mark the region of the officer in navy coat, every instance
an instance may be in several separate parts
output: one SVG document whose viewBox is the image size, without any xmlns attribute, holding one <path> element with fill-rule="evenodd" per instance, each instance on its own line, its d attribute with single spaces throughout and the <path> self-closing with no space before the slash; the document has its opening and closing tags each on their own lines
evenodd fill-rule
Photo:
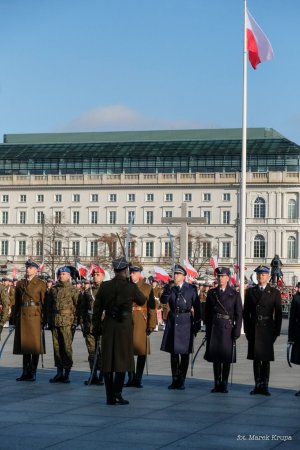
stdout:
<svg viewBox="0 0 300 450">
<path fill-rule="evenodd" d="M 218 287 L 208 291 L 206 302 L 206 338 L 207 336 L 206 351 L 204 357 L 208 362 L 213 362 L 214 378 L 214 387 L 211 392 L 217 392 L 228 393 L 227 387 L 231 364 L 236 362 L 235 342 L 240 336 L 242 321 L 242 304 L 240 294 L 228 285 L 230 273 L 229 269 L 225 267 L 221 267 L 216 269 L 218 280 Z"/>
<path fill-rule="evenodd" d="M 161 346 L 161 350 L 170 353 L 171 359 L 172 383 L 168 388 L 181 390 L 186 389 L 184 385 L 189 363 L 189 355 L 192 351 L 194 335 L 201 329 L 201 314 L 199 297 L 195 286 L 185 282 L 186 270 L 179 264 L 174 267 L 174 285 L 169 284 L 165 286 L 164 290 L 160 299 L 161 304 L 168 304 L 170 308 L 167 318 L 166 324 Z"/>
<path fill-rule="evenodd" d="M 298 365 L 300 365 L 300 282 L 297 285 L 297 291 L 293 297 L 291 304 L 288 332 L 288 341 L 293 344 L 291 354 L 291 363 Z M 300 397 L 300 390 L 294 395 Z"/>
<path fill-rule="evenodd" d="M 276 339 L 280 334 L 282 319 L 282 313 L 281 296 L 279 290 L 273 287 L 269 284 L 270 272 L 268 267 L 261 265 L 255 269 L 257 276 L 258 284 L 254 287 L 247 289 L 245 297 L 244 310 L 244 328 L 246 337 L 248 341 L 248 353 L 247 358 L 253 361 L 253 367 L 255 383 L 255 388 L 249 393 L 252 395 L 260 394 L 265 395 L 270 395 L 268 388 L 270 372 L 270 361 L 274 361 L 274 343 Z"/>
</svg>

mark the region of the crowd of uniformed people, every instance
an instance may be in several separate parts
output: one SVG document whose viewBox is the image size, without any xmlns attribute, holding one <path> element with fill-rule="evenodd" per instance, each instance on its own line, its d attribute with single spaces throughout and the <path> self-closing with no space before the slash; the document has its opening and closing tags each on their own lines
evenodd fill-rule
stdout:
<svg viewBox="0 0 300 450">
<path fill-rule="evenodd" d="M 232 364 L 236 363 L 236 341 L 240 337 L 242 324 L 248 344 L 247 358 L 253 361 L 254 386 L 250 395 L 269 395 L 270 362 L 274 360 L 274 344 L 281 331 L 282 313 L 282 301 L 279 289 L 270 283 L 270 269 L 265 266 L 258 266 L 255 271 L 258 282 L 251 287 L 246 286 L 244 306 L 238 289 L 230 285 L 230 272 L 227 267 L 216 268 L 216 278 L 213 283 L 200 286 L 186 281 L 187 270 L 179 264 L 174 266 L 172 280 L 167 283 L 161 283 L 151 277 L 147 281 L 143 275 L 143 268 L 139 265 L 131 265 L 123 256 L 111 262 L 114 273 L 113 279 L 105 281 L 105 270 L 100 266 L 93 265 L 90 280 L 73 280 L 74 272 L 70 266 L 63 266 L 57 271 L 57 281 L 39 279 L 39 264 L 29 259 L 25 264 L 25 277 L 20 280 L 4 278 L 0 285 L 0 338 L 4 325 L 9 323 L 14 334 L 13 353 L 22 356 L 22 372 L 16 381 L 36 381 L 36 373 L 40 357 L 45 353 L 44 329 L 51 329 L 54 354 L 54 362 L 57 372 L 49 381 L 53 383 L 69 383 L 73 360 L 72 343 L 76 329 L 80 328 L 86 343 L 90 375 L 85 384 L 105 385 L 107 405 L 130 403 L 122 397 L 123 387 L 143 388 L 142 379 L 150 350 L 150 334 L 158 329 L 158 324 L 164 328 L 161 350 L 169 353 L 172 380 L 167 389 L 176 390 L 185 390 L 185 380 L 193 347 L 194 338 L 201 329 L 206 332 L 202 344 L 206 346 L 204 358 L 213 365 L 214 384 L 211 393 L 228 393 L 228 381 Z M 300 366 L 300 282 L 291 300 L 288 335 L 290 350 L 288 357 L 290 362 Z M 295 394 L 300 397 L 300 391 Z"/>
</svg>

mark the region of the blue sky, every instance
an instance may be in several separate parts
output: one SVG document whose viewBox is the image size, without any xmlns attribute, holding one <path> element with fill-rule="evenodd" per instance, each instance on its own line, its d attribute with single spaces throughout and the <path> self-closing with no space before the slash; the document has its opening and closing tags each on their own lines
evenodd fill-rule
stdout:
<svg viewBox="0 0 300 450">
<path fill-rule="evenodd" d="M 242 117 L 243 0 L 10 0 L 0 0 L 0 140 L 5 133 L 15 133 L 200 128 L 220 128 L 241 127 Z M 272 43 L 275 55 L 274 60 L 259 65 L 255 72 L 248 64 L 248 127 L 272 127 L 300 145 L 300 97 L 299 93 L 300 63 L 300 4 L 299 0 L 248 0 L 248 8 Z"/>
</svg>

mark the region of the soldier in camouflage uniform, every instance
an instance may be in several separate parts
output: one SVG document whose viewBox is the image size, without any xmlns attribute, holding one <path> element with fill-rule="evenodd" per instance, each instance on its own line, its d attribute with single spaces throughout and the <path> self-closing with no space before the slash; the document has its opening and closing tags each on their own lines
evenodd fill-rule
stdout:
<svg viewBox="0 0 300 450">
<path fill-rule="evenodd" d="M 55 365 L 57 368 L 57 374 L 49 380 L 52 383 L 62 382 L 65 383 L 70 383 L 69 375 L 73 364 L 72 353 L 72 346 L 74 327 L 76 330 L 77 320 L 76 311 L 78 296 L 78 291 L 70 282 L 71 276 L 69 267 L 64 266 L 59 269 L 59 280 L 57 284 L 51 288 L 48 299 L 48 325 L 52 332 Z"/>
<path fill-rule="evenodd" d="M 91 373 L 89 380 L 85 381 L 86 385 L 92 384 L 103 385 L 103 376 L 101 372 L 101 355 L 100 344 L 98 347 L 98 351 L 96 364 L 94 374 L 93 371 L 94 363 L 98 340 L 97 341 L 92 333 L 92 322 L 94 302 L 98 290 L 105 276 L 105 272 L 103 268 L 95 265 L 91 273 L 93 278 L 93 282 L 88 289 L 85 290 L 81 299 L 79 308 L 80 320 L 83 330 L 83 336 L 84 336 L 88 352 L 88 359 Z M 99 377 L 97 377 L 97 369 L 99 372 Z"/>
<path fill-rule="evenodd" d="M 6 290 L 4 285 L 0 285 L 0 338 L 1 340 L 1 335 L 3 328 L 5 324 L 8 319 L 9 313 L 9 300 L 7 290 Z"/>
</svg>

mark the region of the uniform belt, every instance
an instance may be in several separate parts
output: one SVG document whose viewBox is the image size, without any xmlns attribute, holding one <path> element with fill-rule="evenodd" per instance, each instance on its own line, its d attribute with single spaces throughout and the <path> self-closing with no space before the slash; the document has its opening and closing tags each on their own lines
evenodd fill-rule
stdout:
<svg viewBox="0 0 300 450">
<path fill-rule="evenodd" d="M 55 313 L 58 314 L 74 314 L 74 311 L 70 309 L 58 309 L 60 310 L 55 310 Z"/>
<path fill-rule="evenodd" d="M 23 302 L 21 306 L 24 307 L 39 306 L 40 304 L 39 302 L 37 303 L 31 300 L 29 301 L 27 301 Z"/>
<path fill-rule="evenodd" d="M 257 318 L 257 320 L 262 321 L 263 320 L 267 320 L 271 319 L 271 316 L 266 316 L 258 315 Z"/>
<path fill-rule="evenodd" d="M 145 308 L 137 306 L 133 306 L 132 309 L 132 311 L 141 311 L 145 313 L 147 313 L 147 308 Z"/>
<path fill-rule="evenodd" d="M 179 314 L 182 313 L 189 313 L 192 311 L 189 309 L 184 309 L 176 308 L 175 311 L 176 315 L 178 312 Z"/>
<path fill-rule="evenodd" d="M 117 313 L 114 311 L 106 310 L 105 313 L 105 315 L 114 319 L 118 319 L 125 318 L 131 316 L 131 311 L 122 311 L 118 313 Z"/>
<path fill-rule="evenodd" d="M 216 317 L 221 319 L 225 319 L 228 320 L 232 318 L 228 315 L 224 315 L 224 314 L 217 313 Z"/>
</svg>

